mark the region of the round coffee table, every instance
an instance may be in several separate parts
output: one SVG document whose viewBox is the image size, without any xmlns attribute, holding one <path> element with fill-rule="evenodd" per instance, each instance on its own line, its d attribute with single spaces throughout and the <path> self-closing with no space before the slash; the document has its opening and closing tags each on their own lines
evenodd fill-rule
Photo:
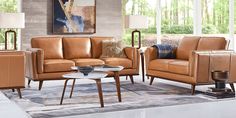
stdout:
<svg viewBox="0 0 236 118">
<path fill-rule="evenodd" d="M 120 85 L 120 81 L 119 72 L 125 68 L 121 66 L 95 66 L 94 68 L 94 72 L 113 72 L 114 76 L 114 78 L 116 85 L 118 100 L 120 102 L 122 101 L 121 96 Z M 73 90 L 76 79 L 74 79 L 72 87 L 72 91 L 70 97 L 70 99 L 73 93 Z M 73 70 L 77 70 L 77 68 L 78 67 L 75 66 L 71 67 Z"/>
<path fill-rule="evenodd" d="M 66 78 L 64 85 L 64 89 L 63 90 L 61 99 L 60 104 L 61 105 L 62 105 L 64 97 L 64 95 L 67 85 L 68 80 L 73 79 L 74 79 L 74 80 L 71 91 L 70 95 L 70 99 L 72 97 L 72 93 L 74 88 L 74 83 L 76 79 L 88 79 L 95 80 L 97 85 L 98 93 L 100 101 L 101 107 L 104 107 L 103 96 L 103 94 L 101 84 L 101 78 L 105 78 L 108 74 L 104 72 L 92 72 L 90 73 L 86 76 L 83 75 L 85 74 L 78 72 L 76 73 L 71 73 L 63 75 L 63 78 Z"/>
<path fill-rule="evenodd" d="M 101 78 L 105 78 L 108 75 L 107 72 L 112 72 L 114 73 L 114 77 L 116 85 L 118 100 L 120 102 L 122 101 L 121 98 L 120 83 L 119 72 L 125 68 L 121 66 L 112 67 L 106 66 L 97 66 L 95 67 L 94 68 L 94 72 L 88 74 L 90 75 L 86 76 L 85 76 L 81 73 L 80 72 L 67 74 L 63 75 L 64 78 L 66 78 L 62 95 L 60 104 L 62 104 L 64 96 L 64 94 L 67 84 L 68 80 L 73 79 L 72 87 L 71 89 L 70 98 L 72 97 L 75 83 L 76 79 L 91 79 L 96 81 L 99 95 L 101 107 L 104 107 L 103 98 L 102 90 L 101 85 Z M 74 70 L 77 70 L 77 67 L 70 67 Z"/>
</svg>

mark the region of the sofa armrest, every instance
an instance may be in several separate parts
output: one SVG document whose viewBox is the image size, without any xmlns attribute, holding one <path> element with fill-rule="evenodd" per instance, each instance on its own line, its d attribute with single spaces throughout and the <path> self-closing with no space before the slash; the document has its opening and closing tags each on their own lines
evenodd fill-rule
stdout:
<svg viewBox="0 0 236 118">
<path fill-rule="evenodd" d="M 0 51 L 0 73 L 1 77 L 0 82 L 0 88 L 4 88 L 19 87 L 25 87 L 25 80 L 24 76 L 25 72 L 25 53 L 22 51 Z"/>
<path fill-rule="evenodd" d="M 44 72 L 43 68 L 44 58 L 44 53 L 42 49 L 36 48 L 29 48 L 28 50 L 27 48 L 26 55 L 26 61 L 27 59 L 26 68 L 26 76 L 33 79 L 37 79 L 38 78 L 38 74 L 40 74 Z"/>
<path fill-rule="evenodd" d="M 232 61 L 233 57 L 234 57 L 236 61 L 236 57 L 232 55 L 235 53 L 233 51 L 223 50 L 219 50 L 217 51 L 193 51 L 190 55 L 189 62 L 190 76 L 194 77 L 197 83 L 202 83 L 202 84 L 206 83 L 213 82 L 212 78 L 211 77 L 211 71 L 216 70 L 225 70 L 230 72 L 230 76 L 234 73 L 233 72 L 231 73 L 232 70 L 235 70 L 233 66 L 232 66 L 235 62 Z M 230 77 L 230 82 L 231 81 L 234 81 L 232 77 Z M 234 78 L 236 76 L 235 74 Z"/>
<path fill-rule="evenodd" d="M 158 58 L 157 49 L 153 47 L 148 47 L 145 51 L 145 57 L 146 69 L 148 69 L 149 63 L 151 61 Z"/>
<path fill-rule="evenodd" d="M 125 46 L 124 51 L 128 59 L 129 58 L 131 61 L 132 59 L 133 64 L 132 64 L 134 69 L 137 68 L 139 68 L 139 50 L 137 48 L 131 47 L 126 47 Z"/>
</svg>

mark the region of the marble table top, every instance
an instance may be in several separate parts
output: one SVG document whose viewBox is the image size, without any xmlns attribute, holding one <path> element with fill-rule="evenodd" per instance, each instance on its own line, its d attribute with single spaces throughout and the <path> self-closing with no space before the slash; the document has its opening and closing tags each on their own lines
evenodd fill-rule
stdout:
<svg viewBox="0 0 236 118">
<path fill-rule="evenodd" d="M 96 71 L 101 72 L 109 72 L 110 71 L 115 72 L 120 71 L 124 69 L 125 68 L 121 66 L 111 67 L 99 66 L 95 66 L 94 68 L 94 72 L 98 72 Z M 77 68 L 78 67 L 75 66 L 71 67 L 73 70 L 77 70 Z"/>
<path fill-rule="evenodd" d="M 77 73 L 71 73 L 63 75 L 63 78 L 76 79 L 98 79 L 105 78 L 108 74 L 104 72 L 93 72 L 89 73 L 86 77 L 83 73 L 79 72 L 75 72 Z"/>
</svg>

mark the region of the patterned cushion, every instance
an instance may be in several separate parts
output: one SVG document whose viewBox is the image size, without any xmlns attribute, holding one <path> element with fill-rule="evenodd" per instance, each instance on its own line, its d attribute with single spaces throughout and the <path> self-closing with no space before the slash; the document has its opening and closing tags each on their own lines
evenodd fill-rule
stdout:
<svg viewBox="0 0 236 118">
<path fill-rule="evenodd" d="M 157 48 L 158 51 L 157 52 L 158 58 L 161 59 L 172 59 L 176 58 L 175 51 L 174 53 L 175 47 L 171 46 L 172 45 L 162 44 L 155 44 L 157 45 L 153 45 L 153 47 Z"/>
<path fill-rule="evenodd" d="M 100 58 L 117 57 L 126 57 L 126 56 L 124 52 L 122 47 L 122 43 L 121 41 L 109 40 L 103 40 L 102 43 L 102 56 L 101 54 Z"/>
</svg>

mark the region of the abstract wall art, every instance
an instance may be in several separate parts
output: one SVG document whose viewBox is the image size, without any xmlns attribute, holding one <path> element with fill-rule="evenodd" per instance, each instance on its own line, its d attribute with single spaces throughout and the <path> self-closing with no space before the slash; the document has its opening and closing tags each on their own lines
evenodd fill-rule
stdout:
<svg viewBox="0 0 236 118">
<path fill-rule="evenodd" d="M 58 34 L 91 34 L 96 32 L 96 0 L 54 0 L 53 5 L 53 33 Z"/>
</svg>

